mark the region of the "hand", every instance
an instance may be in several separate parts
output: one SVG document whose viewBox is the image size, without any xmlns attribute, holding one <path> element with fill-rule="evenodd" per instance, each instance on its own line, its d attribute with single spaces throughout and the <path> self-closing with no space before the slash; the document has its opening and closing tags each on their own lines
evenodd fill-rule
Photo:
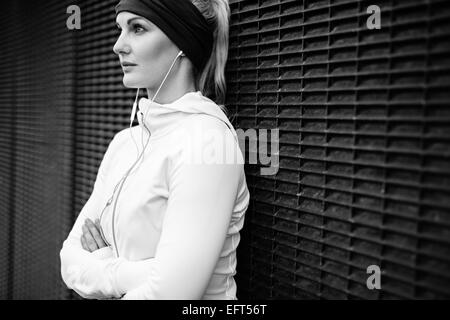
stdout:
<svg viewBox="0 0 450 320">
<path fill-rule="evenodd" d="M 102 237 L 100 232 L 101 227 L 97 219 L 95 225 L 89 218 L 85 220 L 85 223 L 82 228 L 83 233 L 81 237 L 81 242 L 83 249 L 92 252 L 99 249 L 107 246 Z"/>
</svg>

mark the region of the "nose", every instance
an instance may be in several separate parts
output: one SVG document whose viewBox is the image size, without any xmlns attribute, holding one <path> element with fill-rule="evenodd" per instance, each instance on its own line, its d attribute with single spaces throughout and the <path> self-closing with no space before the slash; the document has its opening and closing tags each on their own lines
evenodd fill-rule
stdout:
<svg viewBox="0 0 450 320">
<path fill-rule="evenodd" d="M 113 47 L 113 50 L 116 55 L 125 54 L 129 53 L 130 50 L 130 46 L 126 43 L 125 38 L 122 33 L 121 33 Z"/>
</svg>

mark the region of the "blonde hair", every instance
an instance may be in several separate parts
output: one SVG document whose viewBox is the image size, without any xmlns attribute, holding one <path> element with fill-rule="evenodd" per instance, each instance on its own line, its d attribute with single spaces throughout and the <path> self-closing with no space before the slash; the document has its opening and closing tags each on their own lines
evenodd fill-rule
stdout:
<svg viewBox="0 0 450 320">
<path fill-rule="evenodd" d="M 229 34 L 229 29 L 230 9 L 228 0 L 191 0 L 192 2 L 202 14 L 209 23 L 213 26 L 214 32 L 213 34 L 214 38 L 212 52 L 207 62 L 202 70 L 195 70 L 195 78 L 197 90 L 200 90 L 204 96 L 208 97 L 215 101 L 226 115 L 227 111 L 224 105 L 226 92 L 225 68 L 228 56 Z"/>
</svg>

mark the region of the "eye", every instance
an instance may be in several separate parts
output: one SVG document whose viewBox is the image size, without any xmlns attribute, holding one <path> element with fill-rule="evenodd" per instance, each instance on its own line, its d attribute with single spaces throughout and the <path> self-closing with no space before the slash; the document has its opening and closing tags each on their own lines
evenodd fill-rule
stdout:
<svg viewBox="0 0 450 320">
<path fill-rule="evenodd" d="M 133 29 L 138 32 L 142 32 L 146 30 L 139 24 L 133 24 Z"/>
</svg>

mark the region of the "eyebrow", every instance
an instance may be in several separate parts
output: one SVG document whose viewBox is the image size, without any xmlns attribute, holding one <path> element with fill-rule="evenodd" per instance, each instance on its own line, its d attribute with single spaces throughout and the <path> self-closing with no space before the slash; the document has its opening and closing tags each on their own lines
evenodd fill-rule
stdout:
<svg viewBox="0 0 450 320">
<path fill-rule="evenodd" d="M 137 17 L 133 17 L 131 18 L 127 21 L 127 25 L 130 25 L 131 22 L 135 20 L 141 19 L 143 18 Z M 121 26 L 116 22 L 116 26 L 119 27 Z"/>
</svg>

